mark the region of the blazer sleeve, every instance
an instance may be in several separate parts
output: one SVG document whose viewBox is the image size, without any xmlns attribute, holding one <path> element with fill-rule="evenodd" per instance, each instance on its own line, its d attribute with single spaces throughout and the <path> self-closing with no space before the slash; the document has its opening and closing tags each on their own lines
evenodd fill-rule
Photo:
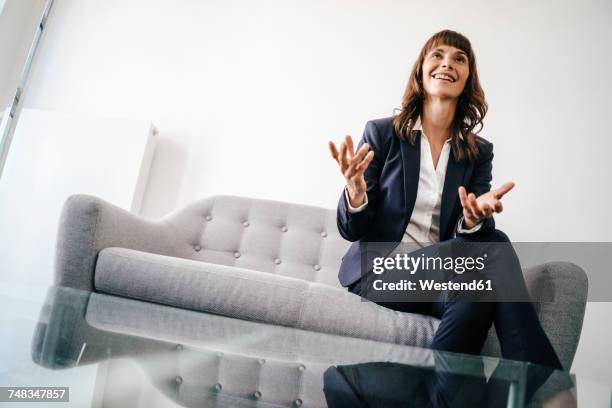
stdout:
<svg viewBox="0 0 612 408">
<path fill-rule="evenodd" d="M 386 155 L 385 151 L 388 149 L 383 141 L 376 125 L 372 120 L 366 123 L 363 136 L 358 145 L 357 150 L 365 143 L 369 144 L 370 148 L 374 153 L 374 157 L 365 171 L 364 176 L 367 186 L 367 196 L 368 204 L 364 209 L 355 213 L 348 212 L 348 205 L 344 189 L 341 194 L 337 210 L 337 223 L 338 229 L 342 237 L 349 241 L 357 241 L 365 236 L 373 221 L 378 204 L 380 189 L 379 182 Z"/>
<path fill-rule="evenodd" d="M 493 151 L 493 144 L 489 142 L 485 142 L 484 144 L 481 144 L 481 156 L 477 161 L 468 186 L 466 186 L 467 191 L 474 193 L 477 197 L 491 190 L 492 171 Z M 485 220 L 481 228 L 477 231 L 473 233 L 457 233 L 457 236 L 476 235 L 495 229 L 495 222 L 493 216 Z"/>
</svg>

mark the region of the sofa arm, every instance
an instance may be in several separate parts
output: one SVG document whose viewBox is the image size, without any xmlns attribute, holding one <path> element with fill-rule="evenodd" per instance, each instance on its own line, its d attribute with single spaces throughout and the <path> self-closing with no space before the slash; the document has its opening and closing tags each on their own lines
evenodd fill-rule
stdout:
<svg viewBox="0 0 612 408">
<path fill-rule="evenodd" d="M 107 247 L 120 247 L 172 256 L 177 242 L 173 229 L 165 221 L 155 222 L 146 220 L 94 196 L 78 194 L 68 197 L 62 209 L 59 225 L 56 245 L 54 285 L 71 287 L 84 290 L 94 291 L 94 271 L 99 251 Z"/>
<path fill-rule="evenodd" d="M 547 334 L 560 359 L 565 370 L 570 370 L 580 338 L 588 294 L 588 277 L 584 270 L 578 265 L 568 262 L 548 262 L 544 264 L 525 270 L 525 278 L 528 289 L 544 330 Z"/>
<path fill-rule="evenodd" d="M 580 338 L 588 293 L 588 279 L 584 270 L 577 265 L 567 262 L 548 262 L 543 264 L 524 269 L 523 271 L 528 291 L 542 326 L 558 356 L 565 370 L 570 370 Z M 481 354 L 497 357 L 501 357 L 501 349 L 493 327 L 492 327 Z"/>
<path fill-rule="evenodd" d="M 580 337 L 587 299 L 588 287 L 588 279 L 584 270 L 575 264 L 567 262 L 550 262 L 524 269 L 523 272 L 528 291 L 543 328 L 552 344 L 565 370 L 569 370 L 573 361 Z M 501 357 L 501 349 L 494 328 L 492 327 L 481 354 L 497 357 Z"/>
</svg>

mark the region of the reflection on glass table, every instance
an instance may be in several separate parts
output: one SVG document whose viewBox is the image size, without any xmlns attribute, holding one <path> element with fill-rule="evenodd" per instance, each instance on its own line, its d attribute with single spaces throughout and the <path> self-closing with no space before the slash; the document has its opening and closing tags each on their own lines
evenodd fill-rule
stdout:
<svg viewBox="0 0 612 408">
<path fill-rule="evenodd" d="M 484 406 L 523 407 L 525 396 L 532 401 L 526 406 L 540 406 L 543 401 L 576 394 L 575 381 L 567 373 L 525 363 L 494 358 L 441 352 L 247 321 L 62 287 L 50 287 L 44 302 L 38 304 L 6 296 L 1 297 L 3 337 L 0 386 L 70 386 L 70 402 L 53 406 L 132 407 L 237 407 L 413 406 Z"/>
</svg>

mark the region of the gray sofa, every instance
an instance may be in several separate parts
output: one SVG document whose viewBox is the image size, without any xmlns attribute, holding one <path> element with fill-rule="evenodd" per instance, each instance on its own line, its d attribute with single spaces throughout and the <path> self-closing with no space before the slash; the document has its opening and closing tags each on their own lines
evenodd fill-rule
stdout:
<svg viewBox="0 0 612 408">
<path fill-rule="evenodd" d="M 63 286 L 236 318 L 382 342 L 428 347 L 440 322 L 435 318 L 392 311 L 361 299 L 340 287 L 337 281 L 337 273 L 341 259 L 349 244 L 337 232 L 335 211 L 308 206 L 230 196 L 217 196 L 195 202 L 156 221 L 146 220 L 93 196 L 75 195 L 68 198 L 62 212 L 58 237 L 55 284 Z M 581 331 L 587 292 L 587 277 L 580 267 L 569 263 L 548 263 L 524 270 L 525 279 L 541 321 L 566 371 L 571 367 Z M 499 346 L 493 328 L 481 354 L 500 356 Z"/>
</svg>

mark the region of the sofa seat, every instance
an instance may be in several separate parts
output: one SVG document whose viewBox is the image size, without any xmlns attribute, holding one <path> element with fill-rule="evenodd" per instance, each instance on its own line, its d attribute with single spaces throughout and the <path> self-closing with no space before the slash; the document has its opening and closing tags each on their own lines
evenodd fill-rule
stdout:
<svg viewBox="0 0 612 408">
<path fill-rule="evenodd" d="M 94 286 L 97 291 L 123 297 L 254 321 L 275 324 L 307 330 L 399 344 L 426 347 L 431 343 L 440 320 L 431 317 L 394 311 L 363 300 L 346 290 L 319 283 L 254 270 L 179 258 L 117 247 L 108 247 L 99 252 L 94 275 Z"/>
</svg>

